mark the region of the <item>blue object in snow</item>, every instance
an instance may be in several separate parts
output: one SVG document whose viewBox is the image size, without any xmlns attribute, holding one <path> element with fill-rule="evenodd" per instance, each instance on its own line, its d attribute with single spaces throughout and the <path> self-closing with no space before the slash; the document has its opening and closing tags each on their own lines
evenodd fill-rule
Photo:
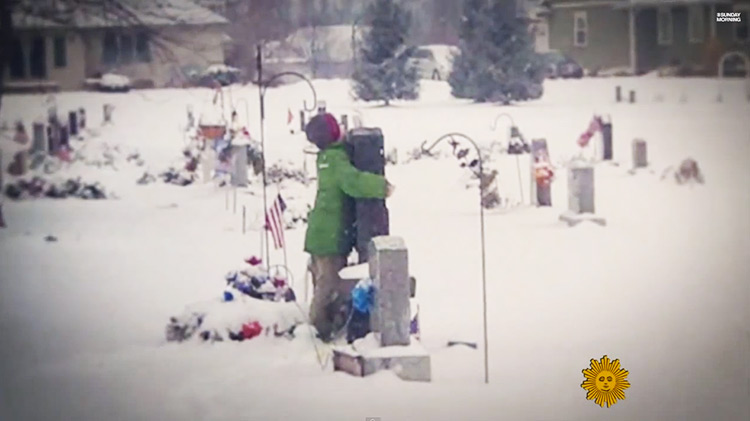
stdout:
<svg viewBox="0 0 750 421">
<path fill-rule="evenodd" d="M 228 291 L 225 291 L 223 295 L 223 301 L 228 302 L 233 301 L 234 297 L 232 293 Z"/>
<path fill-rule="evenodd" d="M 228 139 L 226 138 L 217 138 L 214 142 L 214 148 L 217 153 L 221 152 L 228 147 L 229 147 L 230 143 Z"/>
<path fill-rule="evenodd" d="M 352 305 L 355 310 L 360 313 L 367 314 L 372 306 L 374 299 L 374 288 L 371 279 L 364 279 L 358 282 L 358 283 L 352 291 Z"/>
</svg>

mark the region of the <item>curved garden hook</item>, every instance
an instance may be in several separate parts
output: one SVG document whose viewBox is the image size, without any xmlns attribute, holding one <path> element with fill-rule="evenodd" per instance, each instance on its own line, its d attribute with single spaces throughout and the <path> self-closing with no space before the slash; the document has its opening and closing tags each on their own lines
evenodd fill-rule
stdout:
<svg viewBox="0 0 750 421">
<path fill-rule="evenodd" d="M 266 80 L 261 83 L 261 90 L 263 95 L 265 95 L 265 91 L 270 87 L 271 83 L 280 78 L 284 76 L 293 76 L 302 79 L 310 88 L 312 92 L 313 96 L 312 108 L 307 108 L 307 103 L 303 100 L 303 107 L 305 112 L 311 112 L 315 110 L 317 105 L 317 93 L 312 83 L 308 78 L 301 74 L 296 72 L 288 71 L 275 74 L 270 78 Z"/>
<path fill-rule="evenodd" d="M 503 117 L 507 117 L 510 121 L 512 126 L 515 126 L 515 123 L 511 115 L 507 113 L 502 113 L 498 115 L 497 115 L 493 122 L 493 123 L 490 127 L 491 130 L 494 131 L 497 129 L 497 125 L 499 120 Z"/>
<path fill-rule="evenodd" d="M 290 269 L 286 266 L 285 265 L 277 264 L 278 265 L 273 265 L 269 266 L 269 273 L 273 270 L 275 270 L 275 274 L 279 275 L 279 269 L 283 269 L 285 277 L 291 282 L 293 283 L 294 282 L 294 278 L 293 274 Z"/>
<path fill-rule="evenodd" d="M 481 181 L 479 187 L 480 195 L 480 199 L 479 203 L 480 207 L 481 258 L 483 306 L 483 321 L 484 343 L 484 355 L 485 383 L 489 383 L 488 352 L 487 312 L 486 266 L 485 247 L 485 238 L 484 207 L 481 200 L 484 198 L 484 188 Z M 449 138 L 455 142 L 455 138 L 460 138 L 470 143 L 476 151 L 480 177 L 483 173 L 483 164 L 481 151 L 476 142 L 468 136 L 462 133 L 453 132 L 443 135 L 433 142 L 429 148 L 425 148 L 426 141 L 422 143 L 421 148 L 423 152 L 428 153 L 438 145 L 442 141 Z"/>
<path fill-rule="evenodd" d="M 442 141 L 449 138 L 452 139 L 456 137 L 462 138 L 472 144 L 477 153 L 481 172 L 482 161 L 481 156 L 481 151 L 475 141 L 466 135 L 458 132 L 453 132 L 444 135 L 439 138 L 428 148 L 424 147 L 427 141 L 423 142 L 421 146 L 421 150 L 426 153 L 430 152 Z"/>
</svg>

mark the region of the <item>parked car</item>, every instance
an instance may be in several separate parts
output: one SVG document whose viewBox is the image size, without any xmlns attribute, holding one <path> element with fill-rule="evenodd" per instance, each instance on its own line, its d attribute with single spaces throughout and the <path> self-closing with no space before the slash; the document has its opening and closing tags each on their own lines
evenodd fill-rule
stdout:
<svg viewBox="0 0 750 421">
<path fill-rule="evenodd" d="M 432 45 L 414 48 L 409 51 L 409 63 L 417 67 L 419 73 L 419 77 L 423 79 L 442 80 L 447 79 L 450 72 L 450 55 L 456 48 L 445 45 Z"/>
<path fill-rule="evenodd" d="M 553 51 L 551 52 L 541 54 L 546 67 L 546 76 L 551 79 L 562 78 L 582 78 L 584 74 L 584 71 L 582 67 L 572 59 L 566 55 L 558 51 Z"/>
<path fill-rule="evenodd" d="M 738 56 L 735 56 L 727 59 L 724 65 L 723 72 L 724 74 L 719 76 L 730 77 L 747 77 L 750 68 L 747 67 L 746 63 L 742 57 Z"/>
<path fill-rule="evenodd" d="M 110 73 L 104 74 L 96 74 L 95 77 L 85 79 L 84 84 L 86 88 L 104 92 L 123 92 L 121 93 L 129 92 L 132 86 L 131 80 L 126 76 Z"/>
<path fill-rule="evenodd" d="M 240 82 L 242 78 L 242 73 L 240 69 L 222 64 L 213 64 L 204 70 L 199 76 L 198 86 L 213 87 L 217 81 L 222 86 L 226 86 Z"/>
</svg>

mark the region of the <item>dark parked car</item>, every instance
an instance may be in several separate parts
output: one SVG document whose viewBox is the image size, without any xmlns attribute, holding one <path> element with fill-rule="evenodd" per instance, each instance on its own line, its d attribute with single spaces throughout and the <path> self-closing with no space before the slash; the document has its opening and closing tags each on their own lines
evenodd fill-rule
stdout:
<svg viewBox="0 0 750 421">
<path fill-rule="evenodd" d="M 557 51 L 550 52 L 541 54 L 547 70 L 547 77 L 551 79 L 562 78 L 581 78 L 584 74 L 583 68 L 571 58 L 562 53 Z"/>
<path fill-rule="evenodd" d="M 746 63 L 742 57 L 738 56 L 733 56 L 735 57 L 728 58 L 724 64 L 723 71 L 724 74 L 720 76 L 729 77 L 746 77 L 750 71 L 750 68 L 748 68 Z"/>
</svg>

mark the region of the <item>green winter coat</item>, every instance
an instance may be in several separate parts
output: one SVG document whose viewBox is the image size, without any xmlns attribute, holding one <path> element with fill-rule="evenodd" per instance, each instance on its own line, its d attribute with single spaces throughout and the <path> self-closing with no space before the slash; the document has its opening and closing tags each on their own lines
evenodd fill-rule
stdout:
<svg viewBox="0 0 750 421">
<path fill-rule="evenodd" d="M 338 142 L 319 152 L 317 159 L 317 169 L 318 187 L 314 207 L 308 217 L 308 224 L 305 241 L 305 251 L 316 256 L 348 255 L 354 244 L 352 225 L 354 221 L 354 205 L 353 198 L 385 198 L 386 182 L 383 176 L 358 170 L 351 163 L 343 144 Z"/>
</svg>

